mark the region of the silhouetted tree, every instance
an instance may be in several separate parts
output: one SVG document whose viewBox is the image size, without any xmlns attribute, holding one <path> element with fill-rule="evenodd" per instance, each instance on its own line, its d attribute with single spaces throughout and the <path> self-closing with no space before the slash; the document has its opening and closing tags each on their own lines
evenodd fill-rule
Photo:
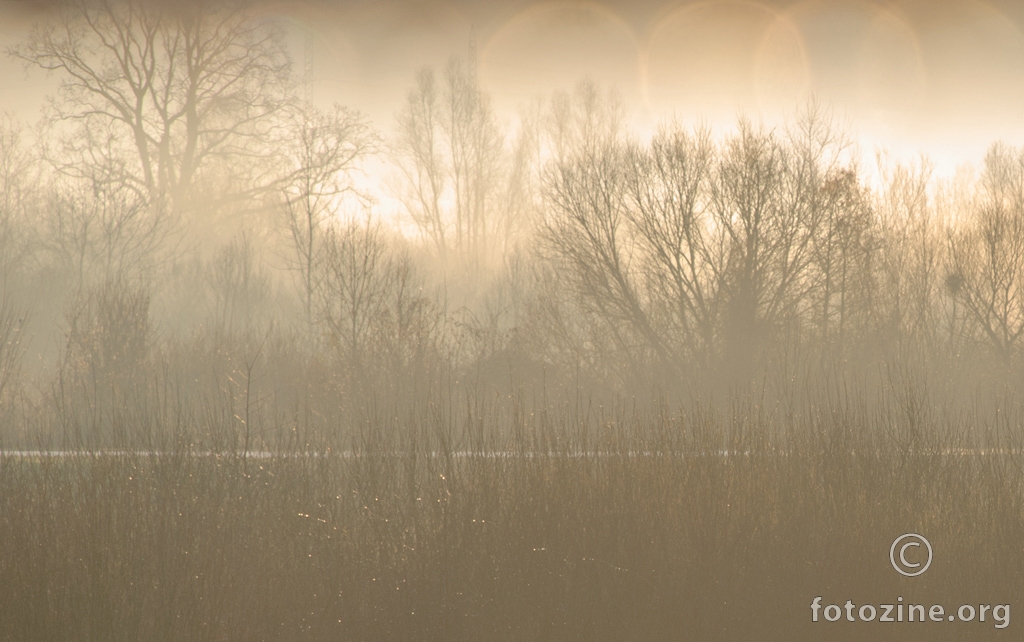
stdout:
<svg viewBox="0 0 1024 642">
<path fill-rule="evenodd" d="M 31 220 L 37 206 L 40 193 L 38 166 L 22 139 L 22 126 L 9 116 L 0 116 L 0 283 L 5 285 L 14 272 L 23 268 L 30 253 L 30 239 L 35 230 L 35 222 Z"/>
<path fill-rule="evenodd" d="M 648 292 L 668 323 L 665 329 L 682 350 L 708 367 L 717 347 L 720 316 L 720 291 L 724 282 L 725 252 L 721 234 L 716 234 L 709 226 L 708 200 L 712 165 L 715 155 L 708 130 L 699 130 L 690 135 L 674 124 L 659 130 L 646 150 L 635 146 L 630 153 L 631 166 L 627 176 L 626 187 L 629 206 L 627 216 L 643 256 Z"/>
<path fill-rule="evenodd" d="M 423 293 L 408 256 L 396 251 L 379 222 L 349 220 L 325 229 L 323 259 L 317 266 L 318 274 L 314 302 L 316 317 L 326 335 L 327 345 L 332 348 L 342 367 L 348 383 L 356 389 L 371 390 L 382 372 L 389 377 L 384 383 L 389 386 L 405 378 L 400 373 L 421 367 L 436 345 L 441 319 Z"/>
<path fill-rule="evenodd" d="M 289 263 L 299 276 L 307 322 L 313 324 L 313 303 L 318 265 L 321 259 L 324 231 L 330 220 L 339 216 L 339 199 L 346 195 L 359 193 L 353 182 L 353 174 L 362 158 L 376 149 L 377 138 L 364 118 L 357 113 L 336 105 L 329 111 L 322 111 L 309 104 L 292 112 L 285 144 L 288 179 L 282 186 L 287 231 L 294 254 Z"/>
<path fill-rule="evenodd" d="M 116 185 L 155 205 L 168 198 L 174 211 L 184 211 L 194 184 L 209 165 L 217 163 L 222 170 L 268 138 L 272 118 L 287 102 L 288 59 L 281 43 L 266 23 L 249 14 L 243 5 L 188 3 L 174 6 L 140 0 L 76 0 L 60 5 L 56 19 L 34 31 L 28 43 L 12 51 L 29 65 L 59 74 L 62 84 L 51 113 L 52 123 L 61 125 L 61 148 L 50 159 L 62 172 Z M 251 192 L 267 186 L 246 185 L 244 191 Z M 106 176 L 98 179 L 95 172 L 102 171 Z"/>
<path fill-rule="evenodd" d="M 851 169 L 842 169 L 826 177 L 822 191 L 822 215 L 814 237 L 813 258 L 814 280 L 812 318 L 822 348 L 829 352 L 833 347 L 843 348 L 852 333 L 867 325 L 873 280 L 872 261 L 876 249 L 870 195 L 860 183 L 857 174 Z"/>
<path fill-rule="evenodd" d="M 715 226 L 725 235 L 727 258 L 725 269 L 723 330 L 725 338 L 726 363 L 738 375 L 745 376 L 756 361 L 762 347 L 776 325 L 795 309 L 800 300 L 813 234 L 813 221 L 806 219 L 808 209 L 801 207 L 799 185 L 788 173 L 792 170 L 792 151 L 773 133 L 757 129 L 747 121 L 741 120 L 736 134 L 726 141 L 715 166 L 711 189 L 710 208 Z"/>
<path fill-rule="evenodd" d="M 970 219 L 950 237 L 952 269 L 946 283 L 968 311 L 988 344 L 1005 361 L 1018 349 L 1024 332 L 1024 152 L 1002 145 L 995 145 L 987 153 L 975 204 Z"/>
<path fill-rule="evenodd" d="M 886 166 L 881 158 L 883 186 L 876 192 L 874 208 L 877 218 L 879 243 L 876 267 L 876 295 L 873 304 L 875 315 L 876 346 L 889 354 L 896 354 L 900 351 L 929 349 L 935 339 L 937 290 L 940 284 L 939 274 L 942 261 L 943 237 L 928 192 L 932 169 L 928 164 Z"/>
<path fill-rule="evenodd" d="M 548 254 L 565 266 L 564 277 L 585 313 L 606 326 L 614 342 L 614 350 L 633 359 L 633 365 L 639 367 L 649 350 L 666 365 L 673 360 L 672 349 L 654 325 L 645 300 L 640 266 L 635 263 L 634 241 L 628 228 L 630 216 L 626 190 L 630 166 L 628 150 L 617 129 L 605 127 L 608 105 L 583 86 L 576 93 L 570 107 L 556 103 L 556 154 L 545 173 L 544 193 L 549 211 L 542 229 L 543 243 Z"/>
<path fill-rule="evenodd" d="M 417 75 L 415 88 L 409 93 L 405 107 L 399 116 L 395 146 L 401 177 L 398 194 L 422 235 L 442 258 L 458 254 L 477 264 L 493 250 L 501 247 L 499 234 L 507 230 L 516 202 L 510 198 L 509 177 L 521 179 L 525 169 L 514 164 L 510 173 L 504 137 L 492 112 L 489 97 L 480 89 L 472 51 L 468 63 L 452 57 L 439 84 L 433 69 L 422 69 Z"/>
<path fill-rule="evenodd" d="M 542 234 L 543 246 L 567 268 L 564 273 L 585 313 L 606 325 L 616 352 L 644 360 L 647 352 L 674 372 L 685 355 L 706 368 L 724 356 L 728 369 L 742 377 L 756 361 L 763 346 L 785 328 L 796 338 L 811 315 L 832 316 L 832 299 L 839 291 L 841 326 L 845 326 L 854 271 L 850 264 L 867 220 L 855 174 L 841 164 L 846 136 L 813 105 L 784 137 L 740 120 L 737 133 L 716 148 L 705 130 L 689 135 L 677 125 L 662 127 L 646 147 L 624 142 L 615 101 L 602 101 L 592 86 L 582 85 L 572 100 L 556 101 L 552 116 L 551 157 L 544 189 L 549 211 Z"/>
<path fill-rule="evenodd" d="M 43 243 L 72 281 L 74 291 L 80 294 L 93 285 L 110 281 L 147 279 L 158 258 L 158 251 L 172 229 L 172 222 L 162 208 L 149 207 L 143 196 L 117 182 L 68 178 L 55 182 L 46 200 L 43 221 Z"/>
</svg>

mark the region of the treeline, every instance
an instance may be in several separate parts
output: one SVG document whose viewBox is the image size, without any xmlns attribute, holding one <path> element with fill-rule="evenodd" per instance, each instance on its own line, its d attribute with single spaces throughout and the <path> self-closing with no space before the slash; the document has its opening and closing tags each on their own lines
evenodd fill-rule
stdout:
<svg viewBox="0 0 1024 642">
<path fill-rule="evenodd" d="M 866 176 L 845 132 L 817 105 L 811 102 L 785 127 L 770 129 L 741 118 L 734 132 L 717 140 L 707 131 L 666 124 L 645 145 L 628 139 L 618 128 L 608 128 L 547 163 L 543 182 L 544 214 L 538 233 L 542 257 L 557 269 L 571 293 L 562 309 L 579 322 L 578 346 L 588 346 L 598 360 L 615 353 L 638 373 L 653 366 L 671 377 L 688 374 L 741 383 L 760 373 L 779 374 L 778 364 L 839 364 L 872 368 L 910 363 L 950 375 L 963 368 L 1004 378 L 1018 372 L 1024 321 L 1024 152 L 1001 144 L 992 145 L 977 175 L 959 174 L 954 180 L 934 180 L 927 159 L 912 164 L 896 164 L 879 154 L 876 176 Z M 587 131 L 600 132 L 599 104 L 587 111 Z"/>
<path fill-rule="evenodd" d="M 223 426 L 220 445 L 251 447 L 284 436 L 298 444 L 375 416 L 400 425 L 404 413 L 434 412 L 440 422 L 459 404 L 479 416 L 522 394 L 584 405 L 609 395 L 686 397 L 743 394 L 796 395 L 826 378 L 885 388 L 920 379 L 938 396 L 1020 382 L 1024 316 L 1024 151 L 996 144 L 975 175 L 935 181 L 926 160 L 908 165 L 879 160 L 877 173 L 865 172 L 848 132 L 812 102 L 784 126 L 771 128 L 743 119 L 725 136 L 668 122 L 648 141 L 637 141 L 615 96 L 587 83 L 524 110 L 513 125 L 495 115 L 470 58 L 419 73 L 390 130 L 377 132 L 365 116 L 341 106 L 322 110 L 304 101 L 279 30 L 252 9 L 226 5 L 169 10 L 146 3 L 69 3 L 9 54 L 63 82 L 33 130 L 8 117 L 0 123 L 0 389 L 4 440 L 125 437 L 188 431 L 197 424 Z M 388 189 L 419 234 L 405 236 L 381 216 L 363 172 L 369 160 L 389 166 Z"/>
</svg>

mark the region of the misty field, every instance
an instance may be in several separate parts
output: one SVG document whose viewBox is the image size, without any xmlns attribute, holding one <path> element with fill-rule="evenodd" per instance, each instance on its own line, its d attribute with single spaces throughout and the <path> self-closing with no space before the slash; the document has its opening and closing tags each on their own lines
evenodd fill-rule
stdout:
<svg viewBox="0 0 1024 642">
<path fill-rule="evenodd" d="M 6 52 L 29 72 L 59 83 L 33 123 L 0 116 L 0 641 L 210 641 L 915 640 L 1014 639 L 1024 595 L 1024 148 L 996 141 L 978 164 L 941 177 L 928 159 L 864 154 L 856 132 L 822 100 L 803 100 L 784 121 L 741 115 L 724 130 L 694 124 L 700 115 L 675 112 L 653 128 L 640 128 L 619 93 L 588 79 L 500 114 L 488 94 L 475 39 L 445 65 L 409 72 L 406 97 L 384 116 L 315 101 L 313 35 L 296 32 L 284 2 L 163 3 L 139 0 L 78 0 L 32 10 L 41 22 Z M 893 542 L 909 532 L 926 537 L 933 554 L 927 572 L 910 578 L 894 567 Z M 918 545 L 903 564 L 922 564 Z"/>
<path fill-rule="evenodd" d="M 162 453 L 8 455 L 0 459 L 0 608 L 3 640 L 523 640 L 982 639 L 1014 630 L 987 623 L 811 623 L 811 599 L 879 604 L 900 597 L 920 604 L 1019 604 L 1024 594 L 1024 505 L 1021 446 L 1004 415 L 981 427 L 964 417 L 918 416 L 913 408 L 838 406 L 784 422 L 789 432 L 775 436 L 756 408 L 734 408 L 735 414 L 612 411 L 605 417 L 509 415 L 504 441 L 474 440 L 474 425 L 428 413 L 400 427 L 369 424 L 356 442 L 272 455 L 197 451 L 184 444 L 164 444 Z M 904 532 L 925 533 L 935 550 L 934 566 L 920 578 L 902 578 L 888 564 L 889 543 Z"/>
</svg>

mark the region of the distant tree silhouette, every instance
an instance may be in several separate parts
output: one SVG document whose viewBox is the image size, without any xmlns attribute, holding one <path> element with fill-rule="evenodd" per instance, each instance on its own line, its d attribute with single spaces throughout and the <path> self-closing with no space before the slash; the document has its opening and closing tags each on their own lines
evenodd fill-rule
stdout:
<svg viewBox="0 0 1024 642">
<path fill-rule="evenodd" d="M 1005 361 L 1019 349 L 1024 333 L 1024 152 L 1002 145 L 995 145 L 988 152 L 970 218 L 962 228 L 950 235 L 951 270 L 946 284 L 969 313 L 985 341 Z"/>
<path fill-rule="evenodd" d="M 131 189 L 152 205 L 168 199 L 174 212 L 184 210 L 198 177 L 215 162 L 222 171 L 270 136 L 271 118 L 287 104 L 289 62 L 282 44 L 266 23 L 252 18 L 241 5 L 165 4 L 134 0 L 76 0 L 61 5 L 56 19 L 37 29 L 26 44 L 11 51 L 30 66 L 56 73 L 63 82 L 49 117 L 54 125 L 60 125 L 61 147 L 50 159 L 63 172 Z M 266 187 L 251 184 L 241 189 L 246 193 Z"/>
<path fill-rule="evenodd" d="M 525 179 L 524 154 L 528 155 L 528 146 L 518 145 L 512 154 L 506 147 L 506 139 L 490 106 L 490 99 L 479 86 L 472 50 L 468 62 L 455 57 L 450 60 L 440 81 L 432 69 L 423 69 L 416 75 L 416 83 L 398 117 L 397 137 L 393 146 L 401 177 L 395 191 L 423 236 L 442 259 L 461 257 L 476 265 L 491 252 L 502 249 L 502 236 L 513 224 L 512 218 L 522 206 L 521 182 Z"/>
<path fill-rule="evenodd" d="M 322 258 L 326 228 L 341 215 L 339 199 L 347 195 L 361 196 L 353 181 L 353 173 L 362 159 L 377 149 L 378 138 L 364 118 L 359 114 L 337 105 L 329 111 L 322 111 L 311 105 L 304 105 L 290 113 L 283 155 L 288 179 L 281 184 L 281 192 L 284 203 L 285 223 L 293 254 L 288 264 L 299 276 L 307 323 L 313 323 L 313 302 L 319 265 Z"/>
</svg>

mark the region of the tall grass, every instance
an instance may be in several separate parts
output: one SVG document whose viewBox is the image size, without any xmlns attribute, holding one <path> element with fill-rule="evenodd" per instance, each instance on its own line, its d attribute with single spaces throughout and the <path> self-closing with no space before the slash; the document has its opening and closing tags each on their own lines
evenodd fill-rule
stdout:
<svg viewBox="0 0 1024 642">
<path fill-rule="evenodd" d="M 458 404 L 424 407 L 404 420 L 368 419 L 347 440 L 320 440 L 314 448 L 278 448 L 275 454 L 198 448 L 195 438 L 160 444 L 161 453 L 141 448 L 49 456 L 0 456 L 0 640 L 418 640 L 910 640 L 1011 638 L 1016 622 L 1000 632 L 989 623 L 811 623 L 810 601 L 821 594 L 825 603 L 880 603 L 963 604 L 1024 604 L 1024 505 L 1020 405 L 1004 404 L 994 414 L 941 411 L 896 395 L 873 405 L 855 399 L 816 405 L 780 417 L 746 401 L 719 408 L 703 404 L 641 408 L 631 405 L 587 412 L 526 404 L 514 397 L 502 412 Z M 935 550 L 934 564 L 921 578 L 903 578 L 891 568 L 887 554 L 894 538 L 909 531 L 926 535 Z"/>
</svg>

